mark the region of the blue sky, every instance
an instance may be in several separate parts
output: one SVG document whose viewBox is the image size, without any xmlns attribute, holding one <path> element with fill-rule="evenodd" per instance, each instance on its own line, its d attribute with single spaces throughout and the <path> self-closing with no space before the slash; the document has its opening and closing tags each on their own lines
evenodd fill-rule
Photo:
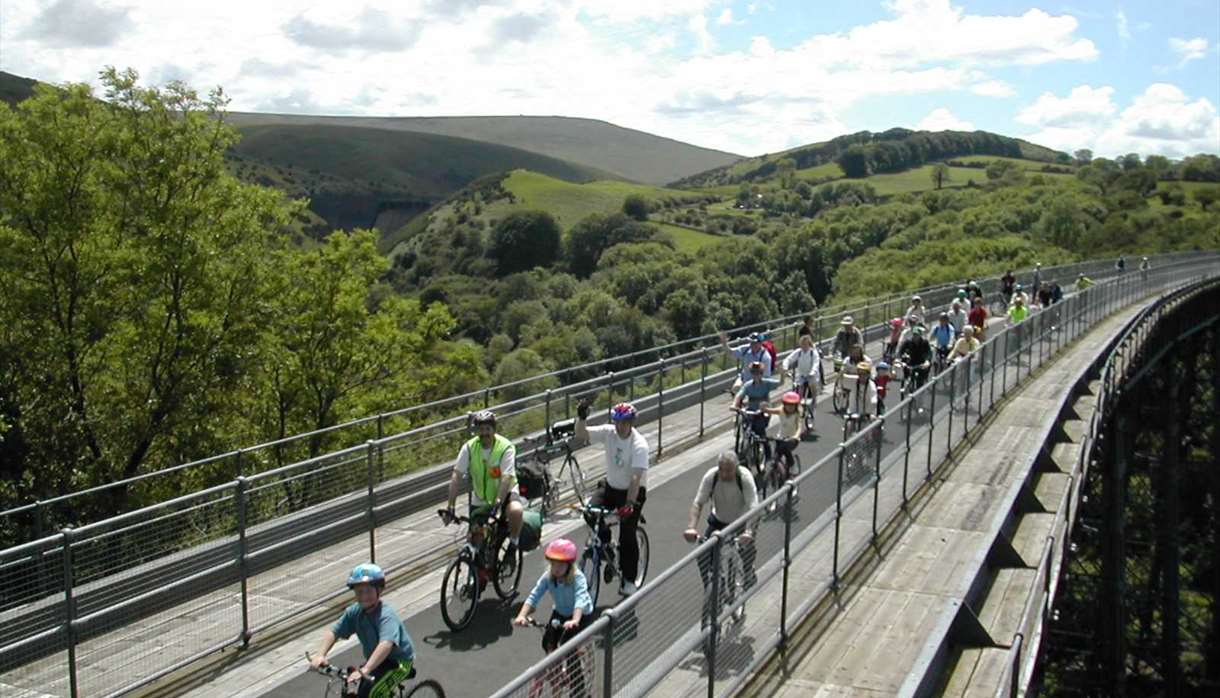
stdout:
<svg viewBox="0 0 1220 698">
<path fill-rule="evenodd" d="M 52 82 L 93 81 L 102 66 L 135 67 L 150 83 L 182 78 L 200 90 L 223 85 L 235 110 L 391 116 L 499 114 L 553 114 L 594 118 L 748 156 L 865 130 L 891 127 L 984 129 L 1064 149 L 1091 148 L 1099 154 L 1158 153 L 1173 156 L 1220 150 L 1220 1 L 1182 0 L 1161 3 L 1076 0 L 1050 2 L 915 0 L 347 0 L 341 3 L 298 0 L 182 0 L 173 3 L 129 0 L 6 0 L 0 4 L 0 69 Z"/>
</svg>

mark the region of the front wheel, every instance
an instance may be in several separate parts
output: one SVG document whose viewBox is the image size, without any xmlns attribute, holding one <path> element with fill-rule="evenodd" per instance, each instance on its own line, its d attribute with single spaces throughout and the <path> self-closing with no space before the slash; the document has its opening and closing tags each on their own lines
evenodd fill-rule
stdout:
<svg viewBox="0 0 1220 698">
<path fill-rule="evenodd" d="M 832 407 L 837 414 L 843 414 L 847 412 L 850 395 L 850 392 L 843 389 L 837 383 L 832 391 Z"/>
<path fill-rule="evenodd" d="M 637 574 L 635 581 L 637 588 L 642 586 L 645 581 L 649 564 L 650 550 L 650 546 L 648 536 L 645 530 L 642 526 L 637 526 L 636 531 L 636 539 L 639 553 L 638 557 Z"/>
<path fill-rule="evenodd" d="M 468 626 L 474 617 L 479 595 L 477 570 L 470 560 L 458 557 L 446 570 L 441 591 L 441 606 L 442 618 L 451 631 L 457 632 Z"/>
<path fill-rule="evenodd" d="M 581 559 L 581 570 L 585 577 L 593 606 L 596 607 L 601 585 L 601 557 L 595 547 L 596 543 L 592 539 L 587 543 Z"/>
<path fill-rule="evenodd" d="M 493 577 L 493 582 L 497 595 L 502 599 L 507 600 L 513 598 L 517 593 L 518 587 L 522 572 L 523 554 L 519 546 L 514 549 L 512 555 L 508 555 L 509 538 L 507 533 L 499 539 L 495 553 L 495 567 Z"/>
<path fill-rule="evenodd" d="M 582 507 L 587 504 L 586 489 L 586 485 L 583 472 L 580 467 L 575 457 L 570 457 L 569 470 L 573 491 L 579 505 Z"/>
<path fill-rule="evenodd" d="M 404 695 L 404 698 L 445 698 L 445 693 L 441 685 L 435 680 L 428 679 L 420 682 Z"/>
</svg>

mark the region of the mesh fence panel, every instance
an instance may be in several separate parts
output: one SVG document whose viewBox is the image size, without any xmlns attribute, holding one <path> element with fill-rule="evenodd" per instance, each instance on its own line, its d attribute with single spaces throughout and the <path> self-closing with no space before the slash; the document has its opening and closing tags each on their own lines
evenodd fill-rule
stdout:
<svg viewBox="0 0 1220 698">
<path fill-rule="evenodd" d="M 63 626 L 67 615 L 63 583 L 64 553 L 63 536 L 55 536 L 4 551 L 0 560 L 0 572 L 4 583 L 0 587 L 0 679 L 0 685 L 36 687 L 40 685 L 41 673 L 38 667 L 21 666 L 42 658 L 42 664 L 55 658 L 54 653 L 64 646 Z"/>
</svg>

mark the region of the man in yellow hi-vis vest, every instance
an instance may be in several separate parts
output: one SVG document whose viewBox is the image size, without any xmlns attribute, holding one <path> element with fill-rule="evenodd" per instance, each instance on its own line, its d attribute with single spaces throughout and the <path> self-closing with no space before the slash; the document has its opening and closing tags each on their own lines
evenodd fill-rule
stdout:
<svg viewBox="0 0 1220 698">
<path fill-rule="evenodd" d="M 522 525 L 524 508 L 516 487 L 515 460 L 515 447 L 509 439 L 496 433 L 496 416 L 493 412 L 485 410 L 474 414 L 473 423 L 479 434 L 461 446 L 453 471 L 448 492 L 448 517 L 453 517 L 460 480 L 470 477 L 472 501 L 471 512 L 497 513 L 504 507 L 508 519 L 512 549 L 518 545 Z"/>
</svg>

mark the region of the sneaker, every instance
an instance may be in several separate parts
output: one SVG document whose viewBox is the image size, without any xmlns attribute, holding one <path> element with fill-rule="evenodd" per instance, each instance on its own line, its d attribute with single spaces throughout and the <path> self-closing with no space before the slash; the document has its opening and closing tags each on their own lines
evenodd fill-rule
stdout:
<svg viewBox="0 0 1220 698">
<path fill-rule="evenodd" d="M 634 582 L 626 581 L 620 587 L 620 594 L 625 597 L 629 597 L 638 591 L 638 587 Z"/>
</svg>

